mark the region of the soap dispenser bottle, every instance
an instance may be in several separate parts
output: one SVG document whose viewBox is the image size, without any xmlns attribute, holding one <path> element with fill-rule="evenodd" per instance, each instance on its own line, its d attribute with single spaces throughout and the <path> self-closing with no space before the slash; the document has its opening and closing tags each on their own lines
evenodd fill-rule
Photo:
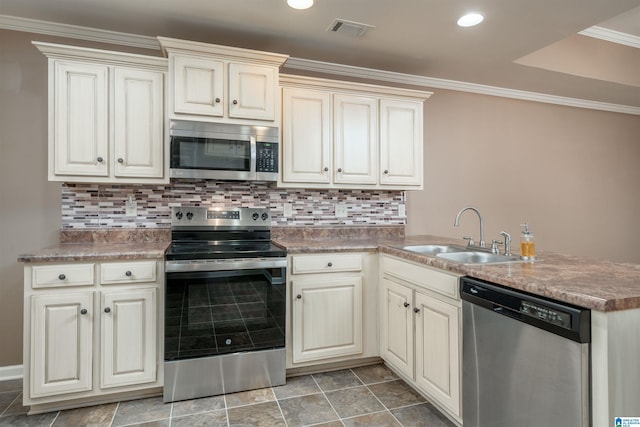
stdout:
<svg viewBox="0 0 640 427">
<path fill-rule="evenodd" d="M 535 242 L 535 236 L 531 233 L 528 222 L 520 225 L 524 227 L 520 239 L 520 248 L 521 258 L 524 260 L 535 260 L 536 253 Z"/>
</svg>

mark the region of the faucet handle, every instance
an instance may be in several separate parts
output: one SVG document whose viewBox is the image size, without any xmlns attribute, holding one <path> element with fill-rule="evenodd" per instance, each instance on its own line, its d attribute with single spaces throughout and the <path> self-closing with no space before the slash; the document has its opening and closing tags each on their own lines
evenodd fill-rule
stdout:
<svg viewBox="0 0 640 427">
<path fill-rule="evenodd" d="M 498 240 L 492 240 L 491 247 L 491 252 L 495 254 L 498 254 L 499 252 L 498 246 L 503 244 L 503 242 Z"/>
<path fill-rule="evenodd" d="M 468 241 L 467 247 L 468 245 L 468 247 L 476 245 L 472 237 L 470 236 L 464 236 L 463 239 Z"/>
</svg>

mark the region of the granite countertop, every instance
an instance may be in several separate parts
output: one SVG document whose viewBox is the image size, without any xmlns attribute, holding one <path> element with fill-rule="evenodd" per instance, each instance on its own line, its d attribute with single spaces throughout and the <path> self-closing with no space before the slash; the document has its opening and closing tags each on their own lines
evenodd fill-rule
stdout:
<svg viewBox="0 0 640 427">
<path fill-rule="evenodd" d="M 538 251 L 538 261 L 502 264 L 470 265 L 451 262 L 432 256 L 419 254 L 401 249 L 406 245 L 446 243 L 465 246 L 466 242 L 462 240 L 433 236 L 411 236 L 403 238 L 377 239 L 312 239 L 306 240 L 284 239 L 278 242 L 291 253 L 334 251 L 371 251 L 377 248 L 380 252 L 441 269 L 487 281 L 598 311 L 610 311 L 640 308 L 640 265 L 614 262 L 560 254 L 546 251 Z"/>
<path fill-rule="evenodd" d="M 170 243 L 169 241 L 161 242 L 96 242 L 62 243 L 53 246 L 23 254 L 18 257 L 18 262 L 68 262 L 94 260 L 121 260 L 150 258 L 159 259 L 163 258 L 166 250 Z"/>
</svg>

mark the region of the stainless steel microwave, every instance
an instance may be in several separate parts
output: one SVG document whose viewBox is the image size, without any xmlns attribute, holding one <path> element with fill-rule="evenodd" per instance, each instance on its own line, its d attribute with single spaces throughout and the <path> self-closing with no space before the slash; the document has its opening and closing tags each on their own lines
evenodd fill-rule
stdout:
<svg viewBox="0 0 640 427">
<path fill-rule="evenodd" d="M 278 128 L 272 127 L 213 123 L 181 121 L 170 122 L 170 178 L 188 178 L 277 182 L 279 169 Z"/>
</svg>

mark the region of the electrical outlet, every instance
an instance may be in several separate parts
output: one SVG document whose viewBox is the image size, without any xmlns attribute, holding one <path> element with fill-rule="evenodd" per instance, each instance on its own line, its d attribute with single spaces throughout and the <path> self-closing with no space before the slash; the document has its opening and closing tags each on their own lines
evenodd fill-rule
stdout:
<svg viewBox="0 0 640 427">
<path fill-rule="evenodd" d="M 348 216 L 347 211 L 347 206 L 343 204 L 336 204 L 335 207 L 335 217 L 338 218 L 345 218 Z"/>
<path fill-rule="evenodd" d="M 398 209 L 398 213 L 399 217 L 403 218 L 406 217 L 406 206 L 404 205 L 399 205 Z"/>
<path fill-rule="evenodd" d="M 283 216 L 286 218 L 292 217 L 293 215 L 293 208 L 292 203 L 284 203 L 283 210 Z"/>
<path fill-rule="evenodd" d="M 137 203 L 133 197 L 134 196 L 129 196 L 128 200 L 125 203 L 125 216 L 130 217 L 136 217 L 137 215 Z"/>
</svg>

